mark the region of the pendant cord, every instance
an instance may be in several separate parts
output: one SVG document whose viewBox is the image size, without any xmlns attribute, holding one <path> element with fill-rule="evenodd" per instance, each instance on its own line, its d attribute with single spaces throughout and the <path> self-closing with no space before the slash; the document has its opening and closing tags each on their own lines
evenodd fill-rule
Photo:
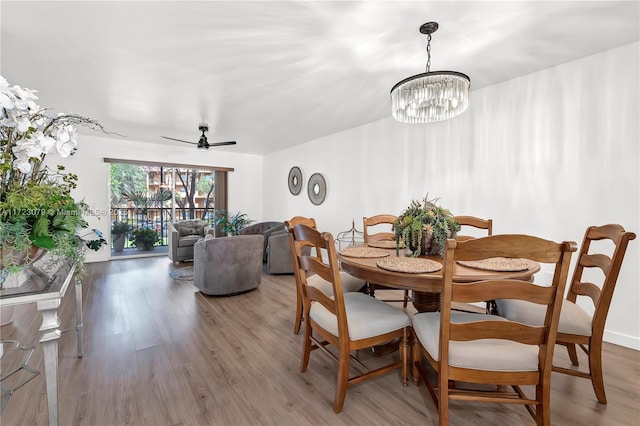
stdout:
<svg viewBox="0 0 640 426">
<path fill-rule="evenodd" d="M 428 34 L 427 37 L 428 42 L 427 45 L 427 59 L 426 72 L 430 72 L 431 58 L 431 34 Z"/>
</svg>

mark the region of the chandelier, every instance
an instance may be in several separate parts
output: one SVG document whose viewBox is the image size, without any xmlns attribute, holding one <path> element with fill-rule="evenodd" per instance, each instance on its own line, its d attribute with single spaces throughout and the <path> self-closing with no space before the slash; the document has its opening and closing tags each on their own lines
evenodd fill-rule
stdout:
<svg viewBox="0 0 640 426">
<path fill-rule="evenodd" d="M 431 34 L 438 30 L 437 22 L 427 22 L 420 27 L 420 33 L 427 35 L 427 59 L 426 72 L 409 77 L 399 82 L 391 89 L 392 115 L 398 121 L 408 123 L 427 123 L 441 121 L 454 117 L 465 111 L 468 105 L 468 95 L 470 84 L 470 78 L 463 73 L 452 71 L 430 71 L 431 61 Z"/>
</svg>

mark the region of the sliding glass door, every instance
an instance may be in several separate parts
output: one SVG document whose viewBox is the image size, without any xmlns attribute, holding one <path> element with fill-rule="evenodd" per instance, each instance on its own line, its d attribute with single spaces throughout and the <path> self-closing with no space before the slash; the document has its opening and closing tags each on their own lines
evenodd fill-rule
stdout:
<svg viewBox="0 0 640 426">
<path fill-rule="evenodd" d="M 226 209 L 227 192 L 226 187 L 226 170 L 197 168 L 184 165 L 165 165 L 154 163 L 137 163 L 127 160 L 119 163 L 118 160 L 104 159 L 111 163 L 110 176 L 110 188 L 112 235 L 113 240 L 112 255 L 134 254 L 137 250 L 129 251 L 134 248 L 140 249 L 142 245 L 138 240 L 144 237 L 151 241 L 153 247 L 166 246 L 168 223 L 188 219 L 200 219 L 212 224 L 217 209 Z"/>
</svg>

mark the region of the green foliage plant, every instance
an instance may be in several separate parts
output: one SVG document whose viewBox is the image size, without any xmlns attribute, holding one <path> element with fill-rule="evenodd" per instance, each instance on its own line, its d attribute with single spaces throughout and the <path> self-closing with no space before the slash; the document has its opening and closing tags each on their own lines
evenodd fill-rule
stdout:
<svg viewBox="0 0 640 426">
<path fill-rule="evenodd" d="M 123 235 L 127 236 L 133 230 L 133 226 L 130 223 L 116 220 L 112 223 L 111 232 L 112 236 L 116 237 L 117 236 Z"/>
<path fill-rule="evenodd" d="M 245 213 L 238 212 L 234 214 L 229 214 L 228 210 L 218 210 L 214 219 L 214 224 L 219 227 L 226 235 L 236 236 L 239 235 L 240 230 L 254 222 L 254 220 L 249 219 L 247 214 Z"/>
<path fill-rule="evenodd" d="M 396 249 L 398 250 L 403 242 L 407 247 L 413 248 L 411 256 L 417 257 L 421 254 L 427 255 L 435 252 L 442 256 L 444 252 L 444 247 L 446 239 L 454 237 L 460 229 L 460 226 L 450 211 L 437 205 L 438 199 L 429 199 L 427 194 L 422 201 L 412 200 L 409 206 L 398 216 L 393 225 L 394 235 L 396 243 Z M 436 247 L 428 253 L 423 253 L 423 239 L 426 234 L 432 237 L 431 244 Z"/>
<path fill-rule="evenodd" d="M 97 250 L 106 243 L 101 233 L 96 230 L 79 236 L 79 231 L 89 227 L 82 214 L 88 207 L 83 201 L 77 202 L 71 197 L 70 191 L 75 185 L 76 175 L 67 175 L 65 181 L 53 183 L 48 180 L 41 184 L 29 183 L 2 194 L 0 198 L 0 220 L 2 227 L 0 234 L 0 245 L 10 247 L 15 251 L 22 251 L 37 247 L 48 250 L 54 257 L 62 257 L 71 259 L 78 265 L 83 262 L 84 256 L 81 249 L 83 245 L 93 250 Z M 3 256 L 3 268 L 9 268 L 9 272 L 19 272 L 23 262 L 16 263 L 17 258 Z M 90 240 L 84 240 L 89 235 L 93 235 Z"/>
<path fill-rule="evenodd" d="M 144 250 L 151 250 L 154 246 L 160 239 L 156 231 L 150 228 L 138 228 L 131 232 L 133 240 L 132 244 L 136 247 L 141 248 Z"/>
<path fill-rule="evenodd" d="M 21 265 L 17 264 L 17 259 L 15 259 L 18 253 L 27 253 L 25 260 L 30 262 L 29 251 L 32 245 L 28 226 L 24 223 L 20 222 L 13 223 L 0 220 L 0 241 L 2 241 L 2 257 L 3 269 L 7 272 L 18 272 Z M 11 252 L 4 253 L 10 247 Z"/>
</svg>

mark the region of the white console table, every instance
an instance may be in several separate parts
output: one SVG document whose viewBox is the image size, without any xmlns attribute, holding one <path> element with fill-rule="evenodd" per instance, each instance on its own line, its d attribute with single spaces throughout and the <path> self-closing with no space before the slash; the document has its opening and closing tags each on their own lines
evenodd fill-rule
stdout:
<svg viewBox="0 0 640 426">
<path fill-rule="evenodd" d="M 4 287 L 0 292 L 0 308 L 10 306 L 31 303 L 35 303 L 42 317 L 42 323 L 39 330 L 42 334 L 39 341 L 43 349 L 47 400 L 48 406 L 49 425 L 57 426 L 59 422 L 58 411 L 58 340 L 61 335 L 60 322 L 58 315 L 58 309 L 75 272 L 75 265 L 72 261 L 55 262 L 46 254 L 44 257 L 28 267 L 18 274 L 10 275 L 5 280 Z M 77 277 L 74 281 L 75 285 L 77 351 L 78 358 L 83 356 L 82 283 Z"/>
</svg>

